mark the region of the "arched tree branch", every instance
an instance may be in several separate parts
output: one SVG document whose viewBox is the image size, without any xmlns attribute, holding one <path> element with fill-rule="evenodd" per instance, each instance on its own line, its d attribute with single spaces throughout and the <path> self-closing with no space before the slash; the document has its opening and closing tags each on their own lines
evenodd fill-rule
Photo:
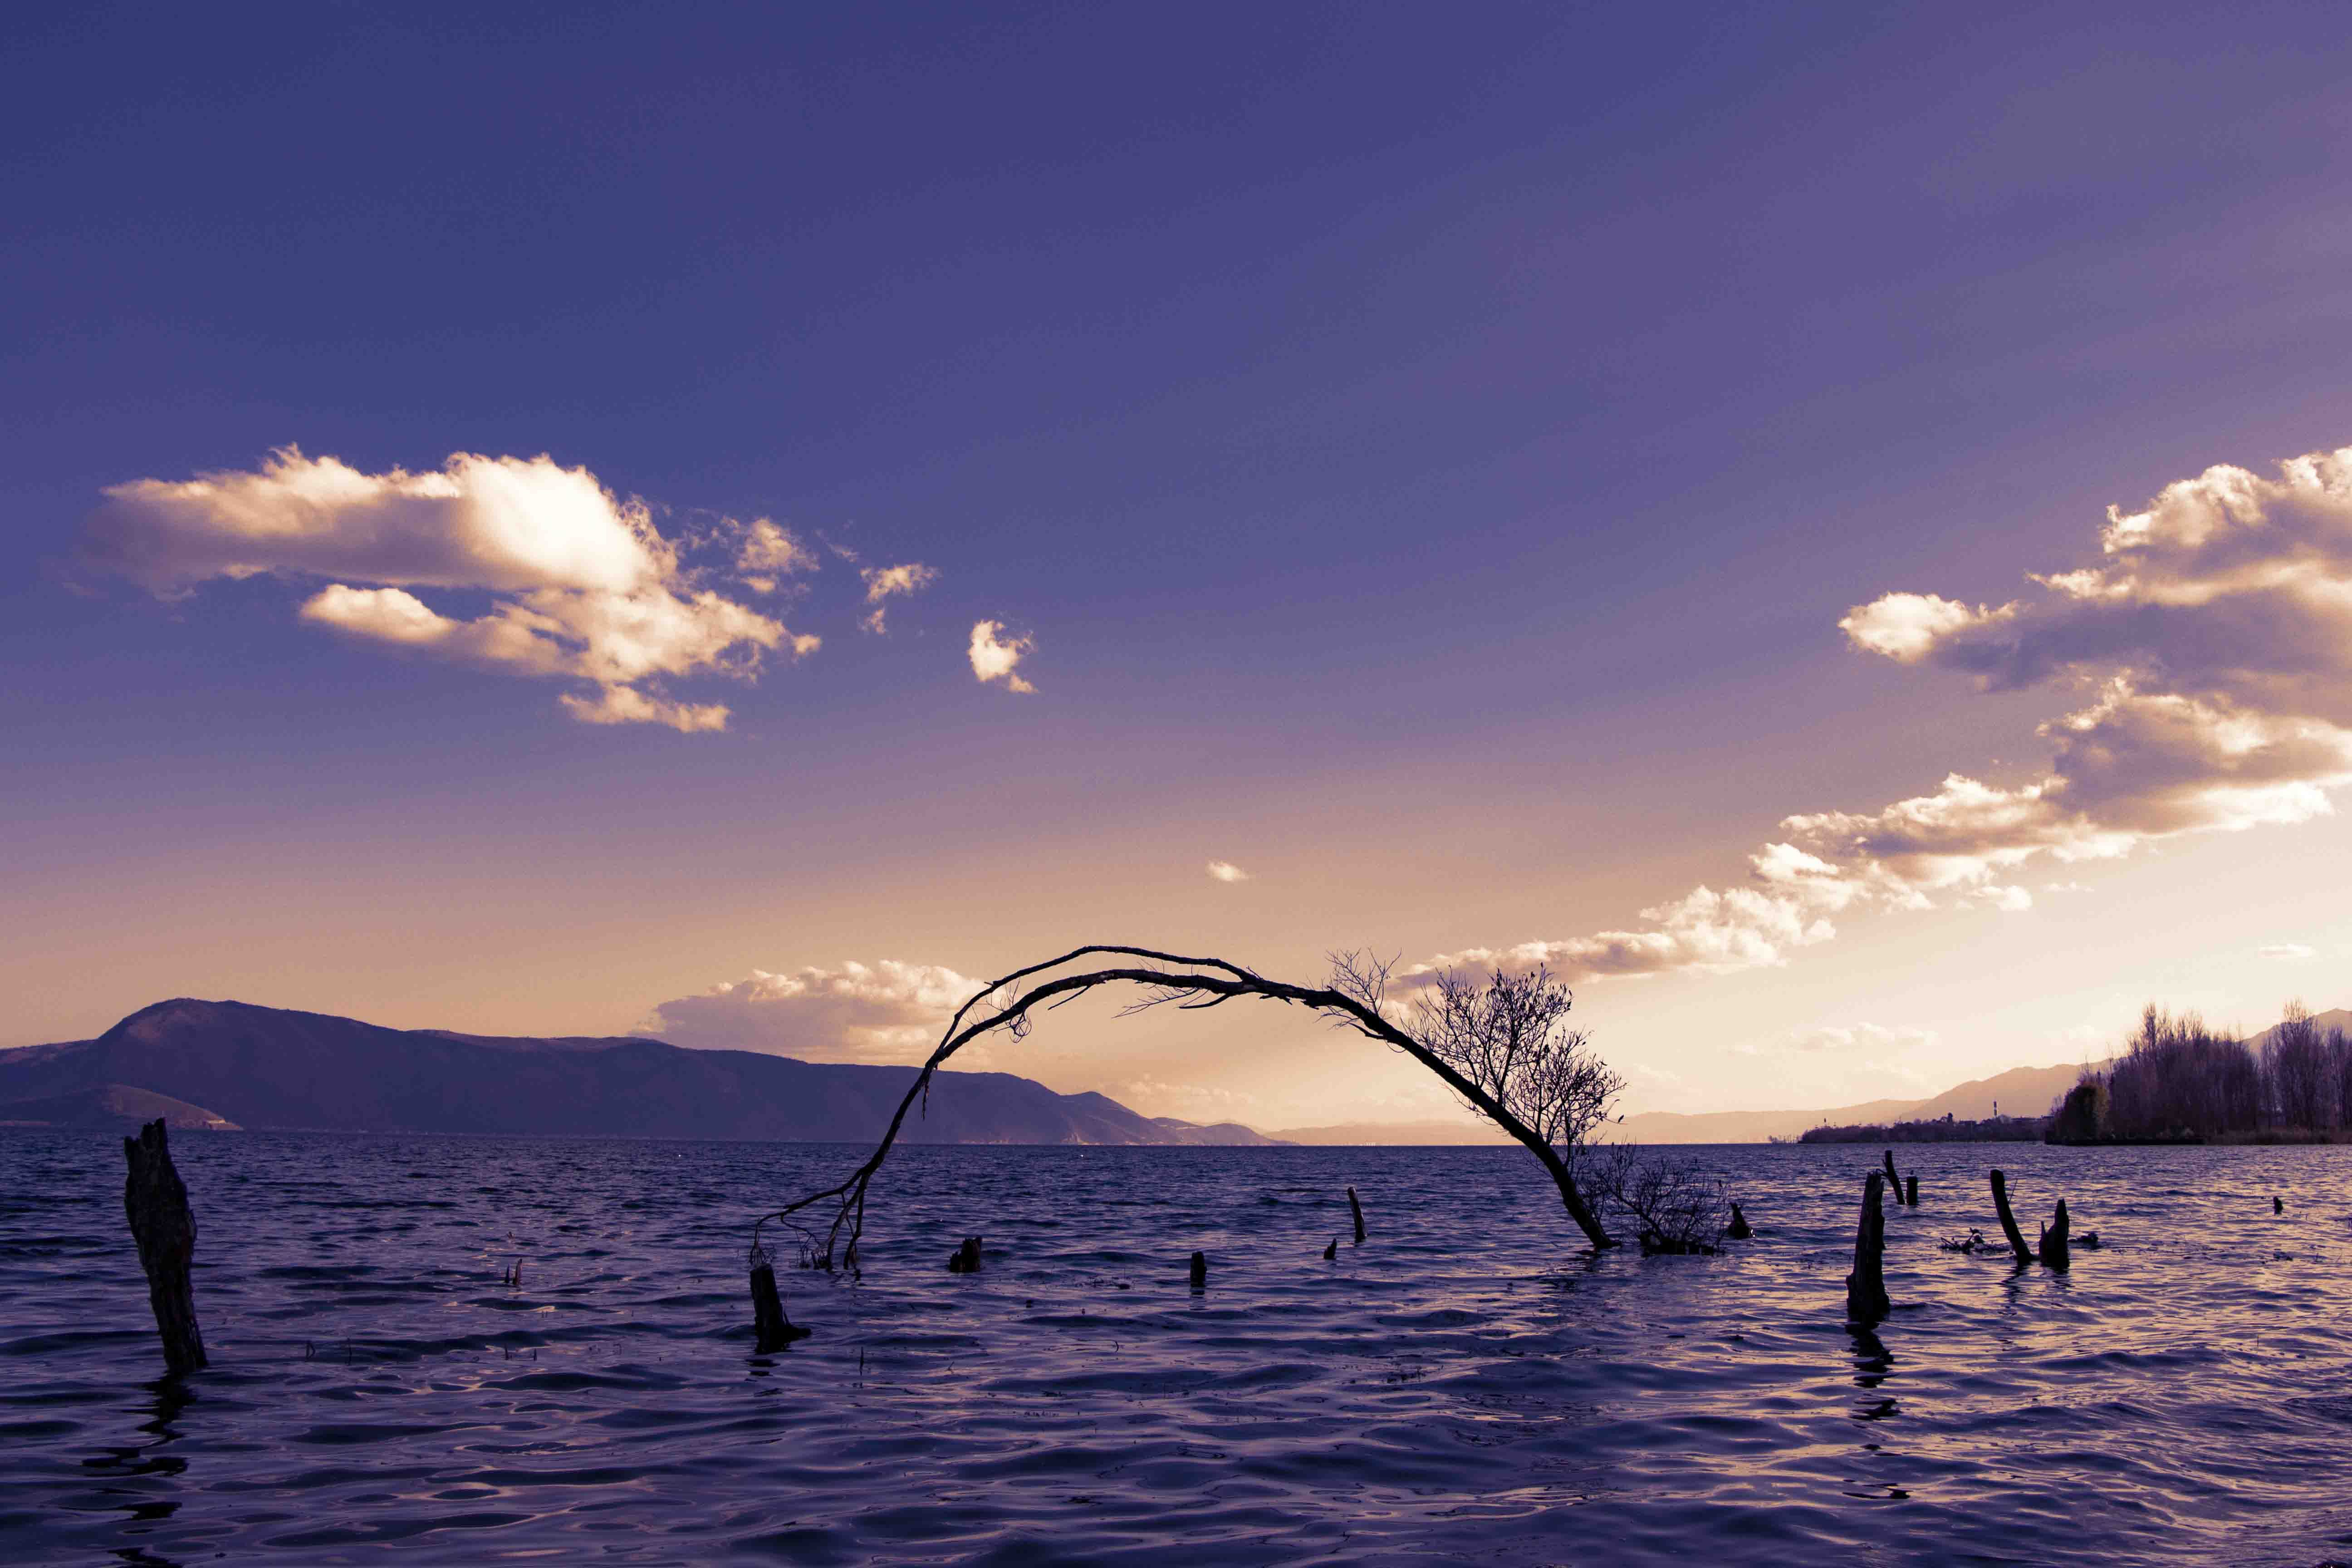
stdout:
<svg viewBox="0 0 2352 1568">
<path fill-rule="evenodd" d="M 891 1152 L 910 1110 L 926 1101 L 934 1075 L 964 1046 L 1000 1028 L 1018 1038 L 1027 1034 L 1036 1010 L 1058 1006 L 1106 985 L 1133 984 L 1146 993 L 1123 1013 L 1168 1005 L 1199 1010 L 1246 996 L 1308 1008 L 1336 1025 L 1402 1051 L 1438 1076 L 1456 1095 L 1533 1152 L 1554 1178 L 1569 1213 L 1597 1249 L 1615 1246 L 1583 1197 L 1567 1162 L 1547 1136 L 1554 1128 L 1531 1126 L 1493 1092 L 1382 1012 L 1389 965 L 1350 954 L 1334 955 L 1333 984 L 1312 988 L 1273 980 L 1222 959 L 1187 956 L 1126 945 L 1091 944 L 996 979 L 960 1007 L 903 1098 L 874 1152 L 840 1184 L 801 1198 L 755 1223 L 752 1246 L 758 1247 L 760 1227 L 829 1202 L 835 1205 L 822 1249 L 814 1251 L 813 1264 L 829 1269 L 836 1264 L 855 1273 L 870 1183 Z M 1034 978 L 1087 959 L 1139 960 L 1038 981 Z"/>
</svg>

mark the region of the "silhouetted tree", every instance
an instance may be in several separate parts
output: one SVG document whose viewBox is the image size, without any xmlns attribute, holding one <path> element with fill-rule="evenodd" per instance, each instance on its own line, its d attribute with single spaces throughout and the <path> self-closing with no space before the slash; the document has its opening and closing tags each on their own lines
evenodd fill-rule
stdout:
<svg viewBox="0 0 2352 1568">
<path fill-rule="evenodd" d="M 2317 1131 L 2330 1129 L 2336 1121 L 2336 1063 L 2330 1041 L 2300 1002 L 2289 1003 L 2283 1022 L 2272 1032 L 2263 1052 L 2263 1064 L 2269 1081 L 2269 1099 L 2283 1126 Z"/>
</svg>

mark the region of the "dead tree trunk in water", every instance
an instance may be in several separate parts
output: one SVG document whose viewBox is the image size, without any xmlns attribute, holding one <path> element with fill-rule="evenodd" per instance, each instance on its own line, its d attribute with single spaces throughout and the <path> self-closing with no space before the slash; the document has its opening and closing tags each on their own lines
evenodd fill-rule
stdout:
<svg viewBox="0 0 2352 1568">
<path fill-rule="evenodd" d="M 1990 1183 L 2000 1223 L 2019 1264 L 2022 1265 L 2035 1260 L 2033 1253 L 2025 1241 L 2013 1215 L 2008 1195 L 2004 1173 L 1998 1169 L 1990 1171 Z"/>
<path fill-rule="evenodd" d="M 1904 1202 L 1906 1206 L 1916 1206 L 1918 1203 L 1917 1175 L 1914 1174 L 1906 1178 Z"/>
<path fill-rule="evenodd" d="M 150 1297 L 170 1374 L 178 1377 L 207 1366 L 207 1359 L 193 1305 L 191 1269 L 196 1232 L 184 1185 L 169 1155 L 165 1121 L 159 1119 L 143 1126 L 138 1137 L 123 1139 L 128 1171 L 124 1193 L 125 1211 L 149 1285 Z"/>
<path fill-rule="evenodd" d="M 765 1355 L 782 1350 L 798 1339 L 807 1337 L 813 1331 L 791 1323 L 781 1300 L 771 1257 L 764 1249 L 755 1246 L 751 1254 L 750 1283 L 755 1311 L 755 1338 L 757 1352 Z"/>
<path fill-rule="evenodd" d="M 2053 1219 L 2042 1232 L 2041 1259 L 2045 1266 L 2054 1270 L 2064 1271 L 2070 1268 L 2070 1235 L 2071 1224 L 2066 1205 L 2063 1198 L 2056 1205 Z"/>
<path fill-rule="evenodd" d="M 1434 1047 L 1388 1018 L 1381 1006 L 1386 967 L 1341 954 L 1335 960 L 1334 984 L 1309 988 L 1276 981 L 1220 959 L 1186 957 L 1135 947 L 1097 943 L 1016 971 L 992 983 L 960 1008 L 910 1085 L 875 1150 L 843 1184 L 800 1198 L 754 1223 L 753 1245 L 764 1225 L 830 1200 L 835 1210 L 814 1266 L 830 1269 L 837 1264 L 855 1272 L 869 1185 L 897 1142 L 908 1116 L 926 1099 L 935 1075 L 962 1047 L 996 1029 L 1024 1037 L 1036 1013 L 1106 985 L 1126 984 L 1144 987 L 1147 995 L 1131 1009 L 1171 1004 L 1191 1010 L 1212 1007 L 1244 995 L 1303 1006 L 1341 1026 L 1402 1052 L 1432 1071 L 1468 1105 L 1508 1133 L 1540 1162 L 1554 1181 L 1567 1213 L 1596 1250 L 1615 1247 L 1549 1134 L 1557 1131 L 1572 1152 L 1591 1126 L 1572 1113 L 1563 1118 L 1559 1098 L 1537 1102 L 1534 1126 L 1504 1101 L 1517 1092 L 1507 1083 L 1492 1089 L 1446 1058 L 1443 1040 Z M 1559 1084 L 1593 1089 L 1591 1110 L 1596 1118 L 1620 1084 L 1580 1052 L 1580 1034 L 1555 1056 Z M 1042 981 L 1034 977 L 1097 954 L 1141 961 Z"/>
<path fill-rule="evenodd" d="M 1883 1318 L 1892 1310 L 1883 1279 L 1884 1223 L 1881 1174 L 1874 1172 L 1866 1178 L 1855 1240 L 1853 1269 L 1846 1279 L 1848 1319 L 1861 1322 L 1872 1322 Z"/>
<path fill-rule="evenodd" d="M 1346 1189 L 1353 1220 L 1355 1245 L 1360 1245 L 1366 1240 L 1366 1233 L 1361 1207 L 1355 1189 L 1351 1186 Z"/>
<path fill-rule="evenodd" d="M 1753 1232 L 1738 1204 L 1735 1202 L 1730 1205 L 1730 1220 L 1724 1234 L 1731 1240 L 1745 1240 L 1752 1237 Z"/>
<path fill-rule="evenodd" d="M 1897 1173 L 1891 1150 L 1883 1151 L 1884 1173 L 1889 1195 L 1894 1203 L 1899 1205 L 1904 1203 L 1904 1189 L 1901 1177 Z"/>
</svg>

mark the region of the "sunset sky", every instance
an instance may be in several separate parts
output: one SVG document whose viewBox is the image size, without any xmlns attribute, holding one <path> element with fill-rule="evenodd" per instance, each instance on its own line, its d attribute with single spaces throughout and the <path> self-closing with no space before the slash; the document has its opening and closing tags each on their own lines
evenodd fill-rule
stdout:
<svg viewBox="0 0 2352 1568">
<path fill-rule="evenodd" d="M 1233 7 L 493 7 L 61 8 L 0 38 L 0 506 L 1 1046 L 85 1037 L 156 998 L 190 994 L 488 1033 L 627 1033 L 838 1060 L 914 1060 L 973 982 L 1090 940 L 1205 952 L 1305 981 L 1339 947 L 1428 965 L 1550 963 L 1638 1110 L 1834 1105 L 2106 1052 L 2150 999 L 2247 1027 L 2352 1000 L 2352 397 L 2351 48 L 2303 8 Z M 1276 1127 L 1445 1114 L 1445 1095 L 1412 1065 L 1278 1011 L 1117 1020 L 1101 1006 L 1060 1014 L 988 1064 L 1164 1114 Z"/>
</svg>

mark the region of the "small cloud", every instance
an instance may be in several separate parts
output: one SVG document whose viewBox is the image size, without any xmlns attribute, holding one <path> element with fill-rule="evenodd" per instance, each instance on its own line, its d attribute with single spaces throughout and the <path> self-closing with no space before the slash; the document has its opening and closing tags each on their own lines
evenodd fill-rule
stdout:
<svg viewBox="0 0 2352 1568">
<path fill-rule="evenodd" d="M 1251 879 L 1249 873 L 1231 862 L 1223 860 L 1211 860 L 1206 867 L 1207 875 L 1219 882 L 1234 883 Z"/>
<path fill-rule="evenodd" d="M 2032 908 L 2032 896 L 2024 887 L 2014 885 L 1987 884 L 1971 889 L 1969 897 L 2003 912 L 2022 912 Z"/>
<path fill-rule="evenodd" d="M 791 530 L 763 517 L 740 525 L 735 565 L 743 582 L 756 592 L 769 595 L 778 592 L 783 578 L 821 568 L 821 558 Z"/>
<path fill-rule="evenodd" d="M 2296 961 L 2306 960 L 2315 955 L 2315 950 L 2307 944 L 2287 942 L 2266 945 L 2259 950 L 2260 956 L 2268 959 L 2285 961 Z"/>
<path fill-rule="evenodd" d="M 976 678 L 983 683 L 1002 680 L 1010 691 L 1033 694 L 1036 688 L 1016 672 L 1019 662 L 1034 649 L 1034 638 L 1027 636 L 1009 636 L 1001 621 L 982 620 L 973 626 L 968 651 L 971 664 Z"/>
<path fill-rule="evenodd" d="M 862 569 L 860 574 L 866 588 L 866 603 L 871 607 L 860 623 L 866 631 L 880 634 L 886 631 L 887 600 L 893 595 L 912 595 L 939 579 L 939 571 L 919 563 L 907 563 L 889 566 Z"/>
<path fill-rule="evenodd" d="M 2045 884 L 2042 889 L 2045 893 L 2067 893 L 2090 891 L 2090 885 L 2078 881 L 2070 880 L 2066 881 Z"/>
</svg>

